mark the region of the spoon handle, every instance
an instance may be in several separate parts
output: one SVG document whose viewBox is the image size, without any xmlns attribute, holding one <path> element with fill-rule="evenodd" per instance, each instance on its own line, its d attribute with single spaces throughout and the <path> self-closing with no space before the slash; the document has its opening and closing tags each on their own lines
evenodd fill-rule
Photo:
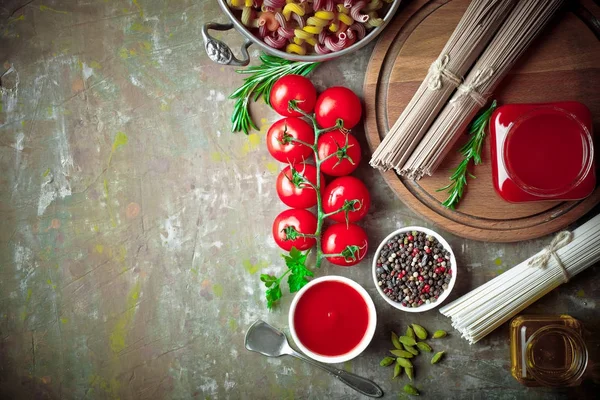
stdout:
<svg viewBox="0 0 600 400">
<path fill-rule="evenodd" d="M 339 380 L 355 390 L 367 396 L 377 398 L 382 397 L 384 393 L 379 386 L 370 380 L 326 364 L 322 364 L 304 356 L 293 350 L 291 350 L 288 354 L 325 370 L 331 374 Z"/>
</svg>

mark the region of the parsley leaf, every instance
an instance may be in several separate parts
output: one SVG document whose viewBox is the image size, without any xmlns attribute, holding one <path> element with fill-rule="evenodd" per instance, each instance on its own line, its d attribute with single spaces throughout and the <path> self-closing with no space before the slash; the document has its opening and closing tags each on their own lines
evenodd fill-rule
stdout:
<svg viewBox="0 0 600 400">
<path fill-rule="evenodd" d="M 288 276 L 288 282 L 289 288 L 291 293 L 294 293 L 298 291 L 305 285 L 309 282 L 308 281 L 305 275 L 297 274 L 292 274 Z"/>
<path fill-rule="evenodd" d="M 302 288 L 308 281 L 307 277 L 311 277 L 315 275 L 311 270 L 306 267 L 306 260 L 310 250 L 305 253 L 303 253 L 294 247 L 293 246 L 288 256 L 283 255 L 287 266 L 291 273 L 291 274 L 288 278 L 288 283 L 291 294 L 292 293 L 296 292 Z"/>
<path fill-rule="evenodd" d="M 273 283 L 277 282 L 277 277 L 269 274 L 261 274 L 260 279 L 261 281 L 265 283 L 265 285 L 267 288 L 271 286 Z"/>
<path fill-rule="evenodd" d="M 271 288 L 266 291 L 267 307 L 268 309 L 272 309 L 275 302 L 276 302 L 282 297 L 282 293 L 279 284 L 275 281 L 275 285 Z"/>
<path fill-rule="evenodd" d="M 289 256 L 283 255 L 286 265 L 291 271 L 291 272 L 295 274 L 307 269 L 305 265 L 307 257 L 310 251 L 309 249 L 306 253 L 303 253 L 293 246 L 290 251 Z"/>
</svg>

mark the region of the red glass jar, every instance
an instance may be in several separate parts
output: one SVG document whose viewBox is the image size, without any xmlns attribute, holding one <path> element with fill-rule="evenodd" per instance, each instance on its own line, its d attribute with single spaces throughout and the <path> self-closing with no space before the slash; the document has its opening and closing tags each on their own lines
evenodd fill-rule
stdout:
<svg viewBox="0 0 600 400">
<path fill-rule="evenodd" d="M 542 104 L 510 104 L 499 107 L 492 115 L 490 122 L 492 165 L 494 186 L 498 194 L 507 201 L 512 203 L 552 200 L 576 200 L 584 198 L 592 193 L 596 185 L 591 113 L 585 105 L 577 102 L 561 102 Z"/>
</svg>

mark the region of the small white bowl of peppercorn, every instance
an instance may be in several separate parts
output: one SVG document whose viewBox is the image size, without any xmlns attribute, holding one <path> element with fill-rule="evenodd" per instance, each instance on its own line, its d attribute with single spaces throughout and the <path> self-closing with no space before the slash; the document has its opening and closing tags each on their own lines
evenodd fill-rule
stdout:
<svg viewBox="0 0 600 400">
<path fill-rule="evenodd" d="M 377 248 L 373 262 L 373 279 L 378 292 L 387 303 L 400 310 L 408 312 L 422 312 L 438 307 L 448 296 L 456 283 L 457 267 L 455 256 L 447 241 L 439 234 L 427 228 L 411 226 L 396 230 L 386 237 Z"/>
</svg>

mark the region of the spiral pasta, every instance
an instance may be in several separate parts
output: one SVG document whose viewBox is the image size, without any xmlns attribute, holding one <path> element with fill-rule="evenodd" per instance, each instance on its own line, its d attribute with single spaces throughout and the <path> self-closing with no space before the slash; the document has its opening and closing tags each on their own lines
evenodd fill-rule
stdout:
<svg viewBox="0 0 600 400">
<path fill-rule="evenodd" d="M 293 43 L 289 43 L 286 48 L 286 52 L 290 53 L 294 53 L 300 55 L 305 55 L 306 53 L 306 48 L 301 45 L 300 45 Z"/>
<path fill-rule="evenodd" d="M 227 0 L 228 6 L 233 9 L 244 26 L 255 34 L 268 46 L 298 55 L 315 54 L 326 54 L 339 51 L 352 45 L 365 37 L 370 29 L 380 26 L 384 23 L 379 10 L 387 10 L 392 0 Z"/>
<path fill-rule="evenodd" d="M 362 11 L 365 7 L 367 3 L 363 0 L 361 0 L 354 4 L 350 9 L 350 13 L 351 17 L 355 20 L 363 23 L 367 22 L 370 18 L 368 14 L 363 14 Z"/>
<path fill-rule="evenodd" d="M 383 19 L 379 17 L 378 17 L 377 13 L 373 12 L 369 12 L 369 19 L 364 25 L 367 27 L 372 28 L 380 26 L 383 24 Z"/>
<path fill-rule="evenodd" d="M 287 3 L 283 8 L 282 13 L 286 20 L 289 20 L 291 15 L 295 14 L 301 17 L 305 15 L 305 11 L 303 6 L 297 3 Z"/>
<path fill-rule="evenodd" d="M 269 35 L 264 38 L 265 43 L 272 47 L 279 49 L 283 48 L 288 42 L 287 38 L 286 38 L 282 36 L 271 36 Z"/>
<path fill-rule="evenodd" d="M 381 9 L 383 6 L 383 0 L 370 0 L 368 4 L 366 6 L 364 10 L 368 12 L 375 11 Z"/>
<path fill-rule="evenodd" d="M 279 9 L 285 6 L 286 2 L 286 0 L 263 0 L 262 5 L 264 7 L 266 7 L 274 9 Z"/>
<path fill-rule="evenodd" d="M 241 17 L 241 21 L 244 26 L 248 26 L 248 27 L 252 26 L 254 19 L 254 11 L 252 8 L 248 7 L 243 7 L 242 10 Z"/>
<path fill-rule="evenodd" d="M 274 13 L 272 12 L 262 12 L 259 14 L 258 21 L 258 26 L 265 25 L 269 31 L 276 31 L 279 27 L 280 25 L 276 18 Z"/>
</svg>

